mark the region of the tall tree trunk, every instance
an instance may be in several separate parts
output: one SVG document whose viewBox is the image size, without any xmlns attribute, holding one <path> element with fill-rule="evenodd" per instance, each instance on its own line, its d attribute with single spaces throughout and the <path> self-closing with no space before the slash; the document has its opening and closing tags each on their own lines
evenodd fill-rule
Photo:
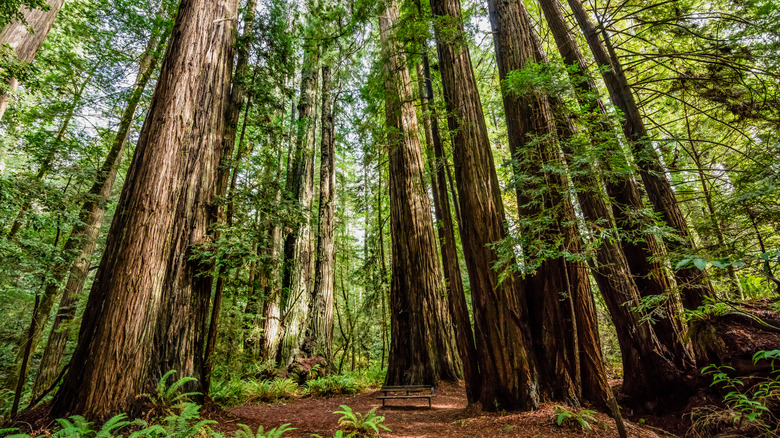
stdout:
<svg viewBox="0 0 780 438">
<path fill-rule="evenodd" d="M 388 296 L 387 279 L 387 273 L 384 238 L 384 221 L 382 215 L 383 208 L 382 203 L 382 177 L 383 173 L 382 168 L 382 155 L 381 150 L 377 162 L 378 185 L 377 192 L 377 223 L 379 250 L 378 258 L 379 260 L 379 270 L 380 280 L 379 284 L 381 296 L 381 307 L 382 353 L 382 359 L 381 364 L 384 368 L 385 358 L 387 357 L 389 340 L 390 336 L 387 321 Z"/>
<path fill-rule="evenodd" d="M 159 38 L 152 35 L 139 62 L 139 72 L 122 116 L 111 148 L 80 210 L 79 220 L 72 230 L 63 247 L 66 261 L 57 264 L 52 271 L 52 277 L 46 287 L 45 297 L 56 295 L 62 280 L 67 277 L 67 282 L 63 290 L 58 310 L 41 361 L 40 367 L 33 389 L 35 397 L 49 387 L 58 373 L 69 335 L 70 325 L 75 315 L 75 307 L 87 278 L 89 265 L 96 246 L 98 237 L 105 213 L 106 205 L 111 193 L 136 111 L 145 88 L 157 66 L 170 31 L 167 26 Z M 48 319 L 48 313 L 40 316 Z M 45 320 L 41 319 L 41 330 Z"/>
<path fill-rule="evenodd" d="M 657 336 L 654 325 L 644 319 L 649 315 L 633 310 L 639 303 L 641 297 L 617 238 L 617 231 L 610 215 L 610 210 L 600 189 L 601 184 L 589 163 L 574 146 L 578 141 L 573 123 L 563 108 L 563 103 L 552 97 L 558 122 L 558 131 L 563 140 L 561 144 L 570 168 L 580 205 L 587 224 L 591 230 L 599 230 L 601 234 L 600 242 L 595 245 L 596 258 L 592 271 L 617 330 L 617 335 L 622 354 L 624 374 L 623 392 L 638 402 L 657 402 L 664 399 L 671 399 L 686 393 L 686 373 L 690 371 L 693 364 L 688 356 L 679 357 L 674 353 L 684 350 L 682 339 L 678 339 L 672 344 L 666 344 Z M 613 396 L 607 385 L 606 398 L 601 402 L 609 402 Z"/>
<path fill-rule="evenodd" d="M 260 276 L 265 288 L 265 300 L 263 308 L 264 323 L 263 328 L 263 359 L 268 360 L 276 360 L 281 340 L 281 305 L 283 284 L 285 248 L 283 229 L 277 219 L 270 224 L 270 246 L 263 249 L 264 253 L 269 255 L 270 265 L 262 265 Z M 285 153 L 283 144 L 280 140 L 277 151 L 276 188 L 273 207 L 278 208 L 282 199 L 282 173 L 285 169 L 284 163 Z M 288 140 L 288 161 L 290 157 L 289 151 L 293 150 L 295 145 L 295 100 L 293 96 L 290 106 L 290 131 Z M 293 74 L 290 90 L 295 88 L 295 78 Z M 287 180 L 291 181 L 292 177 L 288 168 Z"/>
<path fill-rule="evenodd" d="M 421 63 L 417 63 L 417 71 L 425 136 L 428 149 L 432 151 L 433 157 L 430 161 L 432 187 L 435 215 L 438 224 L 437 229 L 449 306 L 456 342 L 463 367 L 467 398 L 469 403 L 477 402 L 479 396 L 481 380 L 478 367 L 476 349 L 458 260 L 452 215 L 449 202 L 445 172 L 444 151 L 435 106 L 429 105 L 434 99 L 428 56 L 424 51 Z"/>
<path fill-rule="evenodd" d="M 527 324 L 524 292 L 516 275 L 510 272 L 501 280 L 494 266 L 500 259 L 493 245 L 507 237 L 503 203 L 471 61 L 466 42 L 459 0 L 431 0 L 431 6 L 436 25 L 435 31 L 449 127 L 452 133 L 453 154 L 460 209 L 462 216 L 459 226 L 470 282 L 475 322 L 475 341 L 482 378 L 480 400 L 484 409 L 533 409 L 538 405 L 539 397 L 536 390 L 538 382 L 536 366 Z"/>
<path fill-rule="evenodd" d="M 317 47 L 308 47 L 305 52 L 302 70 L 301 93 L 298 105 L 298 129 L 296 139 L 291 190 L 294 201 L 298 204 L 302 217 L 293 232 L 288 238 L 286 244 L 286 256 L 289 272 L 289 292 L 286 302 L 283 321 L 284 329 L 279 360 L 281 366 L 288 367 L 299 354 L 299 350 L 304 336 L 312 284 L 311 223 L 311 212 L 313 197 L 315 138 L 316 126 L 315 122 L 319 56 Z"/>
<path fill-rule="evenodd" d="M 221 152 L 232 67 L 234 34 L 237 5 L 235 0 L 182 0 L 162 66 L 155 94 L 141 133 L 109 235 L 107 246 L 86 306 L 78 342 L 72 361 L 76 366 L 70 368 L 52 404 L 52 415 L 81 414 L 91 418 L 104 418 L 129 409 L 136 398 L 147 392 L 165 371 L 173 369 L 181 376 L 202 377 L 202 351 L 211 285 L 209 277 L 196 275 L 210 268 L 208 263 L 193 259 L 193 248 L 206 242 L 211 208 L 216 194 L 216 179 Z"/>
<path fill-rule="evenodd" d="M 623 131 L 630 144 L 641 177 L 650 200 L 656 212 L 660 214 L 667 225 L 677 232 L 678 239 L 666 239 L 667 248 L 674 253 L 689 253 L 695 250 L 694 242 L 673 190 L 666 176 L 665 170 L 648 134 L 631 88 L 610 43 L 606 29 L 600 26 L 604 41 L 599 38 L 598 30 L 591 22 L 587 12 L 579 0 L 567 0 L 582 31 L 598 65 L 612 101 L 624 115 Z M 677 270 L 675 274 L 681 291 L 682 300 L 686 309 L 695 309 L 703 303 L 706 297 L 714 298 L 714 293 L 705 274 L 693 266 Z"/>
<path fill-rule="evenodd" d="M 383 58 L 385 62 L 385 113 L 388 132 L 391 241 L 391 342 L 386 383 L 392 385 L 415 384 L 438 384 L 440 380 L 455 381 L 460 377 L 461 371 L 445 300 L 430 204 L 425 181 L 423 160 L 417 130 L 417 121 L 412 94 L 410 74 L 392 27 L 399 16 L 397 3 L 391 1 L 379 19 Z"/>
<path fill-rule="evenodd" d="M 573 297 L 579 294 L 578 287 L 585 286 L 587 282 L 573 281 L 578 272 L 574 264 L 566 261 L 563 257 L 540 259 L 537 252 L 549 247 L 557 252 L 574 250 L 573 245 L 579 246 L 576 228 L 564 224 L 574 222 L 573 209 L 565 207 L 570 201 L 561 193 L 567 190 L 568 181 L 560 175 L 541 171 L 542 165 L 559 165 L 554 119 L 547 95 L 540 92 L 519 93 L 504 89 L 503 98 L 506 116 L 509 145 L 516 173 L 524 182 L 515 186 L 519 213 L 529 225 L 522 226 L 521 234 L 526 261 L 534 270 L 526 280 L 526 295 L 530 316 L 530 326 L 540 374 L 540 395 L 550 400 L 562 400 L 575 405 L 579 405 L 579 367 L 576 340 L 576 320 L 573 311 Z M 494 38 L 499 77 L 503 80 L 513 71 L 522 69 L 536 62 L 544 62 L 540 44 L 532 27 L 531 19 L 522 3 L 503 0 L 489 0 L 488 5 Z M 538 223 L 539 215 L 550 216 L 554 220 L 551 224 Z M 566 236 L 563 242 L 557 243 L 561 234 Z"/>
<path fill-rule="evenodd" d="M 596 118 L 589 135 L 597 155 L 597 160 L 602 170 L 610 174 L 604 181 L 607 194 L 612 199 L 611 210 L 618 230 L 622 230 L 620 238 L 620 245 L 641 297 L 667 297 L 655 318 L 654 329 L 661 342 L 674 353 L 678 366 L 686 367 L 692 360 L 692 350 L 686 340 L 686 327 L 681 317 L 682 307 L 678 294 L 672 293 L 673 283 L 661 261 L 664 245 L 651 235 L 643 238 L 642 229 L 648 218 L 637 217 L 636 212 L 645 208 L 638 186 L 630 173 L 612 171 L 613 167 L 628 168 L 628 164 L 616 141 L 612 137 L 612 126 L 608 119 L 606 108 L 600 98 L 594 80 L 590 75 L 585 61 L 563 17 L 561 5 L 555 0 L 541 0 L 540 4 L 559 51 L 567 65 L 577 65 L 579 73 L 571 77 L 580 106 Z M 601 192 L 595 182 L 585 182 L 578 189 Z"/>
<path fill-rule="evenodd" d="M 226 114 L 225 131 L 222 139 L 223 143 L 216 182 L 216 197 L 222 197 L 226 195 L 231 174 L 231 169 L 235 169 L 234 175 L 238 170 L 238 163 L 232 165 L 236 139 L 238 122 L 243 105 L 249 66 L 249 49 L 254 39 L 254 24 L 256 12 L 256 0 L 249 0 L 246 5 L 244 15 L 244 32 L 237 44 L 237 52 L 236 70 L 231 81 L 231 87 Z M 225 280 L 225 274 L 216 262 L 213 268 L 213 275 L 217 279 L 204 351 L 203 392 L 209 393 L 214 358 L 213 354 L 216 344 L 218 325 Z M 221 204 L 212 209 L 213 215 L 209 222 L 226 221 L 229 227 L 232 223 L 233 208 L 227 211 Z M 219 239 L 219 232 L 213 232 L 213 239 L 216 243 Z M 229 196 L 233 196 L 232 190 Z"/>
<path fill-rule="evenodd" d="M 335 135 L 332 112 L 334 104 L 331 91 L 332 83 L 329 66 L 323 66 L 321 70 L 322 78 L 322 105 L 321 124 L 319 216 L 319 226 L 314 287 L 311 297 L 312 308 L 310 314 L 304 349 L 309 357 L 324 357 L 328 368 L 332 368 L 333 317 L 334 301 L 334 248 L 335 176 Z"/>
<path fill-rule="evenodd" d="M 19 61 L 26 62 L 32 62 L 51 28 L 60 10 L 64 4 L 64 0 L 50 0 L 46 3 L 50 9 L 46 11 L 38 9 L 23 11 L 24 23 L 18 20 L 8 24 L 0 31 L 0 46 L 9 46 L 14 50 L 14 54 Z M 12 93 L 19 87 L 19 81 L 15 78 L 11 78 L 8 84 L 10 93 L 0 93 L 0 121 L 9 104 Z"/>
</svg>

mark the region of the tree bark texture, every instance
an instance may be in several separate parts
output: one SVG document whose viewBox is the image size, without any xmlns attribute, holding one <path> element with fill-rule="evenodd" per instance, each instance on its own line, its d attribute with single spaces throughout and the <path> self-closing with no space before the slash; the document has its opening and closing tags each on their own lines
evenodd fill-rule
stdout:
<svg viewBox="0 0 780 438">
<path fill-rule="evenodd" d="M 203 346 L 211 286 L 209 276 L 196 276 L 210 264 L 192 259 L 194 246 L 205 243 L 211 215 L 209 211 L 216 195 L 216 180 L 222 146 L 231 77 L 237 5 L 235 0 L 182 0 L 162 66 L 157 87 L 133 157 L 107 243 L 86 308 L 72 364 L 52 404 L 53 415 L 80 414 L 97 419 L 128 411 L 135 400 L 150 389 L 164 372 L 174 369 L 178 376 L 201 377 Z"/>
<path fill-rule="evenodd" d="M 383 57 L 385 61 L 385 109 L 388 145 L 391 240 L 391 286 L 390 297 L 391 319 L 391 341 L 386 385 L 428 384 L 435 385 L 442 381 L 457 381 L 461 375 L 460 362 L 457 354 L 450 316 L 447 311 L 430 205 L 425 177 L 410 75 L 403 55 L 397 42 L 393 27 L 399 16 L 397 3 L 389 2 L 385 11 L 379 18 Z"/>
<path fill-rule="evenodd" d="M 581 251 L 578 232 L 573 225 L 575 218 L 569 200 L 563 192 L 569 187 L 566 178 L 553 172 L 541 171 L 542 165 L 560 165 L 554 118 L 548 96 L 540 92 L 519 93 L 504 89 L 503 96 L 510 150 L 516 174 L 520 177 L 515 187 L 519 212 L 525 223 L 521 228 L 521 237 L 528 270 L 533 269 L 526 279 L 526 294 L 532 338 L 540 374 L 540 396 L 552 400 L 562 400 L 574 405 L 580 402 L 579 354 L 577 344 L 577 323 L 574 313 L 574 296 L 590 295 L 588 281 L 579 281 L 575 263 L 567 261 L 561 256 L 540 260 L 539 252 L 550 246 L 555 251 Z M 499 77 L 503 80 L 512 72 L 545 60 L 529 15 L 522 3 L 505 0 L 489 0 L 488 5 L 494 38 Z M 542 215 L 553 219 L 553 223 L 541 223 L 537 220 Z M 558 244 L 561 235 L 566 237 Z"/>
<path fill-rule="evenodd" d="M 333 120 L 333 104 L 330 67 L 324 65 L 321 69 L 322 81 L 322 97 L 320 163 L 319 226 L 315 272 L 314 288 L 311 297 L 311 308 L 304 349 L 309 357 L 324 357 L 331 368 L 332 358 L 334 295 L 334 236 L 335 190 L 335 134 Z"/>
<path fill-rule="evenodd" d="M 248 78 L 248 69 L 249 50 L 254 38 L 254 24 L 256 12 L 256 0 L 249 0 L 246 5 L 244 15 L 244 31 L 237 45 L 237 52 L 236 70 L 232 77 L 229 98 L 226 115 L 225 130 L 222 140 L 223 144 L 221 150 L 220 162 L 216 182 L 216 194 L 219 199 L 226 196 L 229 182 L 231 182 L 231 169 L 238 169 L 238 164 L 233 165 L 233 158 L 236 141 L 238 123 L 241 111 L 244 106 L 245 83 Z M 204 352 L 203 388 L 205 393 L 209 393 L 213 363 L 213 353 L 215 348 L 226 273 L 214 261 L 213 274 L 217 278 Z M 225 221 L 231 224 L 233 211 L 231 207 L 228 212 L 223 204 L 219 202 L 211 208 L 211 222 Z M 214 231 L 212 237 L 215 242 L 220 238 L 219 232 Z M 242 157 L 238 156 L 237 161 Z"/>
<path fill-rule="evenodd" d="M 63 288 L 59 306 L 41 361 L 39 371 L 34 384 L 33 394 L 36 396 L 49 387 L 58 373 L 69 335 L 69 326 L 75 315 L 75 307 L 86 281 L 90 262 L 95 249 L 105 213 L 106 205 L 114 185 L 132 123 L 143 92 L 158 64 L 170 32 L 165 30 L 159 38 L 153 35 L 150 39 L 139 63 L 139 72 L 122 116 L 110 150 L 103 163 L 80 211 L 79 220 L 72 230 L 63 247 L 66 261 L 58 264 L 53 268 L 52 278 L 46 287 L 45 297 L 57 295 L 62 279 L 67 278 L 67 282 Z"/>
<path fill-rule="evenodd" d="M 286 243 L 291 253 L 287 254 L 289 273 L 289 293 L 285 302 L 283 322 L 284 327 L 279 358 L 280 365 L 287 368 L 300 353 L 300 347 L 304 337 L 310 302 L 310 297 L 312 285 L 311 212 L 313 196 L 315 139 L 316 126 L 315 122 L 319 56 L 315 48 L 307 48 L 303 62 L 300 99 L 298 105 L 298 127 L 293 166 L 293 175 L 291 192 L 300 209 L 301 219 Z"/>
<path fill-rule="evenodd" d="M 20 21 L 15 21 L 6 25 L 0 32 L 0 46 L 8 45 L 12 48 L 17 59 L 23 62 L 32 62 L 51 28 L 65 0 L 48 0 L 49 11 L 38 10 L 26 10 L 22 12 L 26 24 Z M 11 78 L 8 84 L 10 93 L 0 93 L 0 119 L 1 121 L 11 99 L 10 95 L 19 87 L 19 81 L 15 78 Z"/>
<path fill-rule="evenodd" d="M 534 409 L 538 404 L 536 365 L 526 320 L 525 297 L 517 276 L 509 272 L 501 282 L 494 266 L 500 258 L 492 246 L 507 237 L 504 208 L 470 56 L 466 43 L 459 0 L 431 0 L 431 7 L 436 23 L 435 32 L 449 125 L 451 133 L 461 218 L 459 226 L 470 283 L 475 322 L 475 341 L 482 378 L 481 390 L 479 399 L 484 409 Z"/>
<path fill-rule="evenodd" d="M 433 155 L 429 165 L 431 169 L 431 181 L 438 235 L 450 313 L 457 346 L 463 366 L 464 377 L 468 402 L 472 403 L 478 400 L 480 390 L 481 378 L 478 366 L 476 350 L 470 318 L 460 271 L 451 209 L 449 201 L 445 171 L 444 151 L 435 106 L 428 105 L 434 98 L 427 53 L 423 53 L 422 63 L 417 64 L 417 70 L 426 142 Z"/>
</svg>

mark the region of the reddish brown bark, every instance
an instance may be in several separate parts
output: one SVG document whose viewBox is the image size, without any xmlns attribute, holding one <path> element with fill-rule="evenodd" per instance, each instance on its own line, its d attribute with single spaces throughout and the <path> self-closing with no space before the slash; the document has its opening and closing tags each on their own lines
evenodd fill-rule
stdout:
<svg viewBox="0 0 780 438">
<path fill-rule="evenodd" d="M 58 311 L 42 356 L 39 372 L 35 381 L 33 392 L 36 396 L 49 387 L 59 372 L 60 365 L 69 336 L 69 326 L 75 315 L 75 307 L 87 278 L 89 265 L 96 246 L 98 237 L 105 213 L 106 205 L 113 187 L 133 120 L 143 92 L 158 64 L 169 35 L 169 30 L 165 30 L 160 37 L 152 37 L 148 43 L 139 63 L 139 72 L 121 119 L 111 148 L 81 208 L 79 220 L 62 248 L 68 262 L 62 263 L 53 268 L 52 280 L 48 283 L 45 295 L 56 295 L 60 282 L 67 277 L 67 283 L 63 289 Z"/>
<path fill-rule="evenodd" d="M 431 169 L 431 182 L 439 242 L 450 313 L 459 354 L 463 365 L 464 377 L 468 403 L 477 402 L 480 392 L 481 378 L 478 367 L 476 349 L 459 264 L 452 216 L 445 173 L 444 151 L 435 106 L 429 104 L 434 98 L 427 53 L 423 53 L 422 62 L 417 65 L 417 71 L 426 142 L 432 156 L 429 165 Z"/>
<path fill-rule="evenodd" d="M 526 323 L 525 297 L 516 275 L 510 272 L 501 280 L 494 266 L 500 259 L 493 246 L 506 237 L 504 208 L 470 56 L 466 44 L 459 0 L 432 0 L 431 5 L 436 24 L 435 31 L 446 106 L 448 111 L 448 124 L 452 135 L 453 153 L 461 217 L 459 226 L 470 282 L 475 322 L 475 341 L 480 369 L 482 373 L 482 384 L 479 399 L 484 409 L 534 409 L 538 404 L 536 363 L 531 348 L 530 332 Z"/>
<path fill-rule="evenodd" d="M 194 246 L 205 243 L 210 216 L 209 209 L 214 201 L 232 66 L 236 5 L 235 0 L 182 0 L 162 66 L 157 87 L 133 157 L 107 243 L 85 311 L 78 344 L 68 372 L 52 404 L 52 415 L 81 414 L 91 418 L 103 418 L 129 410 L 136 398 L 147 392 L 165 371 L 173 369 L 181 376 L 202 377 L 202 352 L 211 282 L 207 276 L 195 276 L 210 265 L 192 259 Z"/>
<path fill-rule="evenodd" d="M 385 110 L 388 133 L 391 242 L 391 340 L 386 385 L 425 384 L 437 385 L 441 380 L 456 381 L 461 373 L 444 294 L 428 195 L 411 86 L 411 77 L 392 28 L 399 15 L 397 5 L 392 1 L 379 19 L 383 56 L 385 60 Z"/>
<path fill-rule="evenodd" d="M 580 375 L 579 352 L 577 345 L 577 321 L 574 312 L 574 296 L 590 296 L 589 284 L 581 278 L 575 263 L 566 261 L 562 256 L 541 260 L 537 252 L 551 249 L 558 252 L 580 252 L 578 232 L 574 226 L 575 218 L 569 200 L 561 192 L 567 189 L 568 181 L 562 175 L 540 170 L 543 164 L 558 165 L 560 161 L 555 133 L 555 123 L 551 107 L 546 95 L 539 92 L 518 93 L 511 90 L 504 90 L 503 97 L 510 151 L 514 159 L 513 166 L 523 181 L 515 186 L 521 222 L 531 224 L 520 226 L 527 269 L 533 269 L 526 281 L 526 299 L 528 304 L 531 331 L 540 373 L 540 392 L 542 397 L 554 400 L 563 400 L 574 405 L 580 402 Z M 503 0 L 489 0 L 488 4 L 493 31 L 499 76 L 503 80 L 513 71 L 522 69 L 536 62 L 544 62 L 544 57 L 529 16 L 522 3 Z M 553 223 L 539 223 L 538 218 L 545 214 Z M 562 234 L 565 240 L 556 242 Z"/>
</svg>

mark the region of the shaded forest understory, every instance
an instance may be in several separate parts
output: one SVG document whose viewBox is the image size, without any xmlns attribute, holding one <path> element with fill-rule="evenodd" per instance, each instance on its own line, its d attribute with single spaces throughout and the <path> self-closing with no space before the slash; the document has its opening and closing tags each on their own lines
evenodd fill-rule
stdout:
<svg viewBox="0 0 780 438">
<path fill-rule="evenodd" d="M 780 436 L 780 5 L 774 0 L 383 0 L 6 0 L 0 8 L 0 421 L 1 435 L 36 436 L 380 436 Z M 380 386 L 427 385 L 437 388 L 432 408 L 375 408 Z"/>
</svg>

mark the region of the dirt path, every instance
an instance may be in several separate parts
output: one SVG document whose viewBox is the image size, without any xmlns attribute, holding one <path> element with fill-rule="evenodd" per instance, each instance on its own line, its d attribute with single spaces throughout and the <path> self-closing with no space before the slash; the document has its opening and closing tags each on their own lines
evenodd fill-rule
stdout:
<svg viewBox="0 0 780 438">
<path fill-rule="evenodd" d="M 606 429 L 595 427 L 593 432 L 583 432 L 578 429 L 556 427 L 552 421 L 554 409 L 552 404 L 547 404 L 535 412 L 501 414 L 497 413 L 486 413 L 467 408 L 464 389 L 454 385 L 447 385 L 438 389 L 431 410 L 427 406 L 427 400 L 389 400 L 387 407 L 381 407 L 381 401 L 376 399 L 377 390 L 354 396 L 345 396 L 329 398 L 306 398 L 281 404 L 265 405 L 249 405 L 228 409 L 237 418 L 224 425 L 244 423 L 255 428 L 259 425 L 269 428 L 289 423 L 297 429 L 284 437 L 311 437 L 314 433 L 329 438 L 337 431 L 339 415 L 331 413 L 344 404 L 363 414 L 375 406 L 379 406 L 377 413 L 386 417 L 384 424 L 393 431 L 384 433 L 382 437 L 454 437 L 523 437 L 534 438 L 557 437 L 618 437 L 613 421 L 605 414 L 596 414 L 597 419 L 608 425 Z M 664 437 L 636 424 L 628 424 L 630 436 L 646 438 Z"/>
</svg>

